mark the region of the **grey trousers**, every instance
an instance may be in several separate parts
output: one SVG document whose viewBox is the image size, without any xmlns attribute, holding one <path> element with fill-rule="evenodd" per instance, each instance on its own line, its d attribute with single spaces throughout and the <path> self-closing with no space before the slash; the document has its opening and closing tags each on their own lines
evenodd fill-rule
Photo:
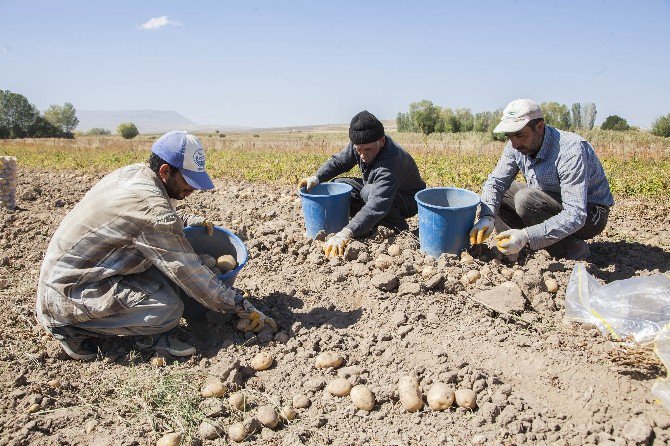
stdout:
<svg viewBox="0 0 670 446">
<path fill-rule="evenodd" d="M 91 336 L 115 336 L 152 335 L 167 332 L 179 324 L 184 309 L 184 305 L 172 282 L 154 266 L 145 272 L 138 273 L 159 284 L 156 291 L 149 294 L 135 305 L 127 307 L 112 315 L 62 327 L 50 328 L 56 338 Z"/>
<path fill-rule="evenodd" d="M 375 226 L 380 225 L 399 231 L 408 230 L 409 226 L 406 219 L 416 215 L 418 211 L 416 201 L 412 195 L 405 194 L 398 192 L 394 198 L 392 206 L 388 214 L 379 221 Z M 351 178 L 346 177 L 334 179 L 334 182 L 339 182 L 349 184 L 353 189 L 351 194 L 350 217 L 352 217 L 360 211 L 368 200 L 368 190 L 364 185 L 362 178 Z"/>
<path fill-rule="evenodd" d="M 519 229 L 541 223 L 561 212 L 563 208 L 560 194 L 550 193 L 529 187 L 525 184 L 515 181 L 505 193 L 499 210 L 495 220 L 495 226 L 497 233 L 510 229 Z M 577 240 L 587 240 L 594 237 L 603 231 L 607 223 L 609 212 L 609 207 L 593 203 L 587 203 L 587 217 L 584 226 L 573 234 L 545 248 L 553 257 L 561 257 L 566 250 Z"/>
</svg>

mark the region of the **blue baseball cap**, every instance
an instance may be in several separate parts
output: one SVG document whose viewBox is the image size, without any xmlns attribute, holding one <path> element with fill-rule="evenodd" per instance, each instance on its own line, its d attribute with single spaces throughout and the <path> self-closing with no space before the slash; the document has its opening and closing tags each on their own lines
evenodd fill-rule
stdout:
<svg viewBox="0 0 670 446">
<path fill-rule="evenodd" d="M 171 131 L 161 136 L 152 146 L 151 151 L 171 165 L 179 169 L 188 184 L 193 188 L 205 190 L 215 188 L 209 176 L 205 170 L 205 151 L 199 139 L 195 136 L 185 131 Z"/>
</svg>

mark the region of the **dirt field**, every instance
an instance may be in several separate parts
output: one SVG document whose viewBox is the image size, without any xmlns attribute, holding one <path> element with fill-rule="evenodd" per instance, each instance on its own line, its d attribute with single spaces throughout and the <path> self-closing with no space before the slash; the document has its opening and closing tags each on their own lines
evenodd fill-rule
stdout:
<svg viewBox="0 0 670 446">
<path fill-rule="evenodd" d="M 420 254 L 416 237 L 408 233 L 385 241 L 363 240 L 348 253 L 351 260 L 324 260 L 319 243 L 304 239 L 300 204 L 294 188 L 218 181 L 215 192 L 196 193 L 186 201 L 187 208 L 245 236 L 251 257 L 235 285 L 250 292 L 258 306 L 276 319 L 288 338 L 276 342 L 268 332 L 247 338 L 234 329 L 235 319 L 209 314 L 208 323 L 182 329 L 181 336 L 198 347 L 198 354 L 185 361 L 168 361 L 167 367 L 153 367 L 147 354 L 135 352 L 127 339 L 103 342 L 101 359 L 85 363 L 64 359 L 57 345 L 35 324 L 34 298 L 42 255 L 57 224 L 98 178 L 81 174 L 22 170 L 17 192 L 20 209 L 12 213 L 0 210 L 0 378 L 3 396 L 0 402 L 0 445 L 149 445 L 169 431 L 185 431 L 183 444 L 200 444 L 198 427 L 205 418 L 223 427 L 223 437 L 202 444 L 229 444 L 227 426 L 253 415 L 260 404 L 289 405 L 296 394 L 308 397 L 311 403 L 294 421 L 282 423 L 276 430 L 264 428 L 248 438 L 247 444 L 288 445 L 442 445 L 553 444 L 670 445 L 670 413 L 655 402 L 649 390 L 654 379 L 666 373 L 654 364 L 652 354 L 638 352 L 642 360 L 631 366 L 622 365 L 621 347 L 592 327 L 563 323 L 564 291 L 574 263 L 553 261 L 539 251 L 512 268 L 489 259 L 489 251 L 473 252 L 474 259 L 446 257 L 437 261 Z M 650 200 L 618 200 L 605 233 L 594 241 L 589 271 L 605 282 L 669 269 L 670 261 L 669 207 Z M 453 408 L 440 412 L 426 408 L 411 414 L 401 408 L 396 385 L 402 375 L 416 375 L 424 394 L 439 380 L 455 388 L 473 389 L 477 396 L 477 409 Z M 323 388 L 338 375 L 370 387 L 378 402 L 370 413 L 355 408 L 348 397 L 331 397 Z M 231 410 L 226 399 L 201 398 L 200 385 L 216 376 L 231 389 L 239 388 L 249 400 L 247 414 Z M 476 294 L 512 280 L 523 294 L 502 293 L 487 306 L 475 301 Z M 313 358 L 321 352 L 338 352 L 346 360 L 340 369 L 316 369 Z M 252 357 L 261 350 L 273 354 L 276 363 L 268 370 L 256 372 L 248 366 Z M 392 243 L 401 247 L 399 255 L 378 261 Z M 462 278 L 473 269 L 481 275 L 473 284 L 464 284 Z M 560 287 L 556 295 L 547 291 L 546 279 L 554 278 Z"/>
</svg>

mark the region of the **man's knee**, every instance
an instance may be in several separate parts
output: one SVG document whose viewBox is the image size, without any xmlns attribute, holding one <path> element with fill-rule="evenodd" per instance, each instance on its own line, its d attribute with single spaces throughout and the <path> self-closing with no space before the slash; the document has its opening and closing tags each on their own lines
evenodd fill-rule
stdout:
<svg viewBox="0 0 670 446">
<path fill-rule="evenodd" d="M 549 207 L 549 202 L 554 200 L 547 194 L 540 190 L 528 187 L 530 188 L 519 189 L 514 196 L 514 205 L 515 211 L 522 219 L 533 218 L 539 210 L 543 210 Z M 557 207 L 557 212 L 560 211 Z"/>
</svg>

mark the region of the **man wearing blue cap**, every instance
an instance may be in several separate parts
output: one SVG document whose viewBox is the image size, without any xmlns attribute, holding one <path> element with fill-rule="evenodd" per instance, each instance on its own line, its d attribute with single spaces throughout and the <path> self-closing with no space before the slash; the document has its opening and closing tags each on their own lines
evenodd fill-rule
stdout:
<svg viewBox="0 0 670 446">
<path fill-rule="evenodd" d="M 201 305 L 215 311 L 234 312 L 241 318 L 250 320 L 244 331 L 259 330 L 266 325 L 276 331 L 276 323 L 259 311 L 237 291 L 222 284 L 210 269 L 203 266 L 184 235 L 183 228 L 188 225 L 206 226 L 210 234 L 213 228 L 203 217 L 178 216 L 171 200 L 183 200 L 195 190 L 213 189 L 213 184 L 205 169 L 205 152 L 198 138 L 184 131 L 171 131 L 154 142 L 148 163 L 135 164 L 118 169 L 101 179 L 65 217 L 50 241 L 42 266 L 38 285 L 36 309 L 38 320 L 61 344 L 66 353 L 74 359 L 88 359 L 97 355 L 90 339 L 107 336 L 135 336 L 137 346 L 166 352 L 174 356 L 187 356 L 195 353 L 195 348 L 179 340 L 170 331 L 179 324 L 184 308 L 178 289 L 194 300 L 186 303 L 187 307 Z"/>
</svg>

